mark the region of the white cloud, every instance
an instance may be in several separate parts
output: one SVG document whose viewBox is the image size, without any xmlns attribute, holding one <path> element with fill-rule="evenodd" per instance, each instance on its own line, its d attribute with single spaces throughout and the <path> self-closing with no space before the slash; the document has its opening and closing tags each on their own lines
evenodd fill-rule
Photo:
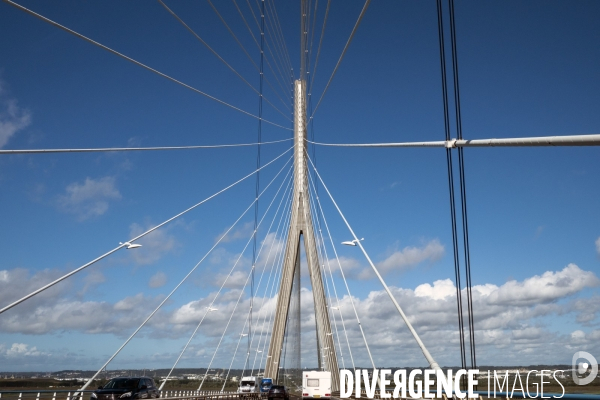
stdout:
<svg viewBox="0 0 600 400">
<path fill-rule="evenodd" d="M 78 219 L 81 221 L 97 216 L 103 215 L 108 209 L 110 200 L 117 200 L 122 197 L 115 185 L 115 178 L 107 176 L 96 180 L 87 177 L 83 183 L 74 182 L 68 185 L 65 190 L 65 194 L 58 196 L 58 204 L 62 211 L 77 215 Z"/>
<path fill-rule="evenodd" d="M 333 258 L 327 261 L 327 270 L 328 272 L 330 267 L 332 272 L 338 271 L 341 267 L 345 274 L 351 274 L 361 266 L 360 262 L 353 258 L 349 257 L 339 256 L 338 259 Z M 339 264 L 337 263 L 339 259 Z"/>
<path fill-rule="evenodd" d="M 578 299 L 571 303 L 571 309 L 576 312 L 577 312 L 576 321 L 581 324 L 585 326 L 591 326 L 595 325 L 596 319 L 600 312 L 600 298 L 598 295 L 594 295 L 593 297 L 587 298 Z"/>
<path fill-rule="evenodd" d="M 276 237 L 276 233 L 269 233 L 263 240 L 259 248 L 260 253 L 258 254 L 258 258 L 256 263 L 257 271 L 268 268 L 270 269 L 274 262 L 280 259 L 281 252 L 285 251 L 285 242 L 281 239 Z"/>
<path fill-rule="evenodd" d="M 581 311 L 568 300 L 586 287 L 594 285 L 597 278 L 592 272 L 582 270 L 572 264 L 559 271 L 552 271 L 517 282 L 509 282 L 502 285 L 485 284 L 473 287 L 477 349 L 481 359 L 493 364 L 550 362 L 555 364 L 572 355 L 571 346 L 578 346 L 582 339 L 555 332 L 551 327 L 554 318 Z M 432 354 L 444 365 L 458 365 L 458 343 L 455 287 L 449 278 L 417 286 L 414 290 L 391 287 L 392 292 Z M 423 358 L 385 291 L 372 291 L 366 298 L 353 298 L 373 354 L 378 363 L 395 365 L 400 354 L 405 365 L 423 365 Z M 213 305 L 219 311 L 208 315 L 200 330 L 205 337 L 219 339 L 239 294 L 239 290 L 235 289 L 222 294 Z M 215 294 L 211 294 L 203 299 L 186 304 L 171 314 L 170 322 L 177 327 L 170 333 L 178 335 L 193 329 L 202 317 Z M 313 358 L 316 347 L 314 336 L 314 309 L 311 290 L 303 288 L 301 292 L 302 313 L 301 320 L 303 357 Z M 357 363 L 369 363 L 348 295 L 340 299 L 344 321 Z M 516 287 L 525 288 L 541 280 L 556 286 L 560 282 L 565 283 L 565 276 L 570 277 L 568 289 L 560 290 L 551 300 L 544 291 L 533 292 L 528 301 L 497 302 Z M 245 294 L 227 331 L 234 343 L 242 327 L 250 302 Z M 276 298 L 260 297 L 254 303 L 255 330 L 275 307 Z M 592 339 L 600 335 L 599 331 L 585 332 L 584 345 L 588 348 L 600 348 L 599 342 Z M 335 313 L 347 362 L 347 348 L 338 311 L 331 310 Z M 593 298 L 578 299 L 578 308 L 594 302 Z M 582 285 L 582 279 L 588 282 Z"/>
<path fill-rule="evenodd" d="M 50 355 L 47 353 L 43 353 L 37 350 L 35 346 L 30 348 L 28 344 L 22 343 L 13 343 L 11 347 L 4 352 L 7 357 L 21 357 L 23 356 L 28 357 L 44 355 Z M 0 352 L 2 349 L 0 347 Z"/>
<path fill-rule="evenodd" d="M 167 277 L 164 273 L 159 271 L 150 278 L 148 286 L 152 288 L 157 288 L 161 287 L 165 285 L 167 281 Z"/>
<path fill-rule="evenodd" d="M 31 121 L 31 115 L 30 111 L 19 107 L 16 99 L 9 98 L 7 99 L 0 99 L 0 148 L 2 148 L 10 139 L 14 134 L 30 125 Z M 0 80 L 0 96 L 4 97 L 5 93 L 3 82 Z"/>
<path fill-rule="evenodd" d="M 147 300 L 143 294 L 140 293 L 134 296 L 127 297 L 119 301 L 114 305 L 114 309 L 118 311 L 130 311 L 135 309 L 146 302 Z"/>
<path fill-rule="evenodd" d="M 1 270 L 0 273 L 0 282 L 8 282 L 9 278 L 9 274 L 7 270 Z"/>
<path fill-rule="evenodd" d="M 220 234 L 215 238 L 215 242 L 222 238 L 221 243 L 226 243 L 235 241 L 241 239 L 248 239 L 252 235 L 254 223 L 252 222 L 246 222 L 241 227 L 232 229 L 229 233 L 226 233 L 228 228 L 226 229 Z"/>
<path fill-rule="evenodd" d="M 581 326 L 584 337 L 556 332 L 555 325 L 558 317 L 567 321 L 575 316 L 585 318 L 586 324 L 596 327 L 598 323 L 596 314 L 600 308 L 597 296 L 572 298 L 579 295 L 584 288 L 598 286 L 598 276 L 571 264 L 558 271 L 551 271 L 516 282 L 512 281 L 501 285 L 486 284 L 473 286 L 476 337 L 478 362 L 496 365 L 517 365 L 543 363 L 568 363 L 575 348 L 594 352 L 600 350 L 600 341 L 592 339 L 600 337 L 600 330 L 587 331 Z M 392 293 L 432 354 L 443 365 L 459 365 L 459 358 L 456 299 L 456 289 L 451 279 L 444 279 L 418 285 L 414 290 L 391 287 Z M 372 352 L 377 362 L 386 365 L 397 365 L 397 358 L 402 356 L 402 365 L 423 365 L 423 357 L 385 291 L 371 291 L 366 298 L 353 298 Z M 340 301 L 345 323 L 352 345 L 364 349 L 350 300 L 346 294 Z M 365 351 L 353 349 L 354 355 L 358 363 L 368 363 L 368 359 L 364 359 Z M 341 330 L 341 322 L 337 311 L 332 311 L 336 314 L 337 324 Z M 314 331 L 314 322 L 306 326 Z M 346 346 L 343 332 L 341 334 L 342 344 Z M 522 296 L 523 291 L 528 292 L 527 299 Z M 553 287 L 553 296 L 546 291 Z M 463 289 L 463 302 L 466 297 Z"/>
<path fill-rule="evenodd" d="M 433 262 L 441 259 L 444 254 L 444 246 L 440 244 L 439 240 L 434 239 L 421 248 L 417 247 L 405 247 L 403 250 L 395 252 L 387 258 L 378 264 L 378 268 L 385 272 L 393 270 L 400 270 L 412 267 L 426 260 Z"/>
<path fill-rule="evenodd" d="M 576 330 L 571 333 L 571 338 L 573 342 L 573 343 L 577 344 L 585 342 L 585 336 L 586 336 L 584 332 L 580 330 Z"/>
<path fill-rule="evenodd" d="M 433 286 L 427 283 L 419 285 L 415 290 L 415 296 L 420 297 L 427 297 L 431 298 L 435 300 L 441 300 L 453 295 L 456 295 L 456 288 L 453 283 L 449 278 L 444 280 L 439 280 L 435 281 Z"/>
<path fill-rule="evenodd" d="M 571 324 L 567 333 L 556 332 L 557 317 L 566 321 L 583 312 L 597 313 L 598 297 L 580 297 L 582 290 L 598 284 L 598 278 L 594 273 L 570 264 L 562 269 L 499 285 L 487 284 L 473 286 L 477 353 L 479 362 L 501 365 L 569 362 L 574 351 L 582 349 L 594 353 L 600 350 L 600 334 L 595 317 L 586 316 L 587 325 Z M 113 304 L 101 301 L 72 301 L 57 292 L 52 301 L 38 302 L 34 307 L 13 309 L 0 320 L 0 333 L 42 334 L 61 332 L 82 332 L 88 334 L 111 334 L 123 336 L 132 332 L 154 308 L 161 299 L 139 294 L 121 299 Z M 419 285 L 413 289 L 391 287 L 392 293 L 432 354 L 443 365 L 457 365 L 459 361 L 455 288 L 450 278 Z M 423 365 L 423 357 L 384 290 L 371 291 L 365 298 L 353 298 L 375 360 L 380 365 L 397 365 L 400 356 L 402 365 Z M 214 291 L 199 299 L 159 312 L 141 333 L 152 337 L 176 339 L 189 337 L 215 297 Z M 240 288 L 222 291 L 213 306 L 219 310 L 208 314 L 198 334 L 201 345 L 189 347 L 189 357 L 204 347 L 210 358 L 240 295 Z M 314 358 L 316 344 L 314 332 L 314 310 L 311 291 L 303 288 L 301 292 L 302 357 Z M 229 362 L 250 307 L 247 290 L 238 305 L 227 332 L 228 338 L 223 344 L 216 361 Z M 357 365 L 368 365 L 368 360 L 348 295 L 340 299 L 342 314 Z M 253 329 L 258 332 L 264 324 L 269 331 L 269 316 L 278 299 L 265 290 L 266 279 L 256 291 L 260 294 L 254 301 Z M 0 298 L 4 295 L 3 290 L 11 286 L 17 291 L 27 284 L 27 275 L 13 269 L 0 274 L 7 282 L 0 278 Z M 338 328 L 347 366 L 349 361 L 339 312 L 333 310 Z M 545 287 L 554 287 L 555 294 L 549 297 Z M 11 346 L 4 346 L 0 351 L 0 363 L 5 352 Z M 530 292 L 526 299 L 521 296 L 520 291 Z"/>
<path fill-rule="evenodd" d="M 401 271 L 412 268 L 421 263 L 427 261 L 431 263 L 438 261 L 444 256 L 444 246 L 440 243 L 438 239 L 433 239 L 422 247 L 408 246 L 401 250 L 395 251 L 385 259 L 376 265 L 380 273 L 384 275 L 392 272 Z M 358 279 L 369 279 L 375 276 L 371 268 L 364 268 L 358 275 Z"/>
<path fill-rule="evenodd" d="M 600 237 L 596 240 L 595 245 L 596 243 L 596 250 L 599 256 L 600 256 Z"/>
<path fill-rule="evenodd" d="M 83 294 L 87 292 L 89 288 L 92 288 L 106 281 L 105 277 L 100 270 L 92 270 L 89 271 L 84 280 L 85 284 L 79 294 Z"/>
<path fill-rule="evenodd" d="M 139 294 L 134 296 L 127 297 L 113 304 L 103 301 L 83 301 L 68 299 L 63 296 L 38 304 L 34 308 L 16 307 L 8 313 L 4 314 L 0 322 L 0 332 L 40 335 L 61 332 L 80 332 L 89 334 L 112 333 L 120 336 L 130 333 L 132 329 L 137 328 L 156 306 L 162 297 L 149 297 Z"/>
<path fill-rule="evenodd" d="M 146 235 L 135 242 L 137 244 L 142 244 L 141 248 L 129 250 L 129 254 L 137 265 L 146 265 L 154 263 L 160 259 L 165 254 L 175 249 L 177 245 L 177 242 L 172 234 L 168 231 L 178 224 L 176 224 L 166 227 L 162 227 Z M 148 222 L 144 227 L 136 223 L 130 224 L 130 231 L 129 236 L 133 238 L 138 236 L 154 226 Z"/>
<path fill-rule="evenodd" d="M 218 274 L 216 277 L 216 284 L 219 286 L 223 285 L 227 288 L 242 288 L 249 280 L 249 275 L 250 269 L 247 264 L 245 270 L 241 271 L 234 271 L 230 274 Z"/>
<path fill-rule="evenodd" d="M 27 269 L 19 268 L 8 270 L 0 270 L 0 302 L 3 306 L 11 303 L 36 290 L 63 275 L 65 272 L 55 269 L 47 269 L 39 271 L 31 275 Z M 20 304 L 14 309 L 7 313 L 8 315 L 18 309 L 26 313 L 31 312 L 37 307 L 62 296 L 70 291 L 72 284 L 69 280 L 65 280 L 24 302 Z"/>
<path fill-rule="evenodd" d="M 509 281 L 490 294 L 489 299 L 489 303 L 500 305 L 528 305 L 552 302 L 571 295 L 586 287 L 594 287 L 600 285 L 600 281 L 593 272 L 581 270 L 576 264 L 570 264 L 562 270 L 557 272 L 548 271 L 540 276 L 536 275 L 521 282 L 513 281 Z"/>
<path fill-rule="evenodd" d="M 206 286 L 206 281 L 210 281 L 212 285 L 219 287 L 223 284 L 225 288 L 234 289 L 234 288 L 241 289 L 245 284 L 249 287 L 248 277 L 251 271 L 251 259 L 246 256 L 251 250 L 248 245 L 244 254 L 236 253 L 232 253 L 222 248 L 216 249 L 212 252 L 210 260 L 211 264 L 219 266 L 220 268 L 211 268 L 213 273 L 209 278 L 203 280 L 203 286 Z M 282 257 L 282 253 L 285 249 L 285 242 L 276 237 L 275 233 L 269 233 L 263 240 L 258 247 L 254 281 L 256 285 L 264 285 L 270 282 L 274 271 Z"/>
</svg>

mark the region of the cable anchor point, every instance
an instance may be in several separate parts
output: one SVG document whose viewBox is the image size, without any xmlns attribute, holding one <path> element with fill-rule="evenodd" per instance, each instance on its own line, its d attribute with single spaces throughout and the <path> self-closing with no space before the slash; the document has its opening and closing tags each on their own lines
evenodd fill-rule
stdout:
<svg viewBox="0 0 600 400">
<path fill-rule="evenodd" d="M 448 149 L 456 148 L 457 147 L 456 145 L 457 139 L 453 139 L 445 141 L 445 147 Z"/>
</svg>

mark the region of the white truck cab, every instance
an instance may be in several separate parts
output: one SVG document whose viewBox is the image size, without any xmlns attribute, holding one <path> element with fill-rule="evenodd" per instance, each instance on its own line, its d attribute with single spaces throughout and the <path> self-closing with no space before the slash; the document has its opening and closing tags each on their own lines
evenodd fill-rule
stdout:
<svg viewBox="0 0 600 400">
<path fill-rule="evenodd" d="M 323 398 L 330 398 L 331 394 L 331 372 L 327 371 L 302 371 L 302 395 L 303 399 L 312 398 L 312 399 Z"/>
<path fill-rule="evenodd" d="M 237 393 L 241 394 L 260 393 L 260 382 L 261 378 L 254 376 L 247 376 L 241 378 Z"/>
</svg>

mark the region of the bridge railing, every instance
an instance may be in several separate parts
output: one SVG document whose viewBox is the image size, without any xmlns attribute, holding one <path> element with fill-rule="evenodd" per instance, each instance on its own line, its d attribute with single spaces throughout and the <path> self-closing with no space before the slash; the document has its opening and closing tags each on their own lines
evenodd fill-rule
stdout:
<svg viewBox="0 0 600 400">
<path fill-rule="evenodd" d="M 263 397 L 261 393 L 240 394 L 236 392 L 206 391 L 165 390 L 164 390 L 160 392 L 159 397 L 166 400 L 176 400 L 180 399 L 185 400 L 189 399 L 206 400 L 221 400 L 245 398 L 246 399 L 260 399 Z"/>
<path fill-rule="evenodd" d="M 5 400 L 17 400 L 21 399 L 26 400 L 80 400 L 87 399 L 93 390 L 76 391 L 70 390 L 18 390 L 14 391 L 0 391 L 0 399 Z"/>
<path fill-rule="evenodd" d="M 0 400 L 89 400 L 93 390 L 76 391 L 70 390 L 12 390 L 10 391 L 0 391 Z M 160 392 L 158 397 L 164 400 L 235 400 L 242 398 L 249 400 L 259 400 L 266 396 L 260 393 L 240 394 L 236 392 L 206 391 L 180 390 L 164 390 Z"/>
</svg>

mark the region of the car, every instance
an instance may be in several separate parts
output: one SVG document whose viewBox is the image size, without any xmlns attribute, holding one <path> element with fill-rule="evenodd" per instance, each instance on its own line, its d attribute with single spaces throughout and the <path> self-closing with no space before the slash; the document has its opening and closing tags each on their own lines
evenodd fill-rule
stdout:
<svg viewBox="0 0 600 400">
<path fill-rule="evenodd" d="M 273 379 L 271 378 L 262 378 L 260 386 L 260 392 L 263 393 L 268 393 L 271 388 L 273 385 Z"/>
<path fill-rule="evenodd" d="M 287 387 L 282 385 L 273 385 L 267 394 L 268 400 L 281 399 L 286 400 L 290 400 L 289 391 Z"/>
<path fill-rule="evenodd" d="M 140 399 L 159 398 L 159 392 L 152 378 L 144 377 L 118 377 L 112 379 L 104 385 L 92 392 L 90 400 L 127 400 Z"/>
</svg>

